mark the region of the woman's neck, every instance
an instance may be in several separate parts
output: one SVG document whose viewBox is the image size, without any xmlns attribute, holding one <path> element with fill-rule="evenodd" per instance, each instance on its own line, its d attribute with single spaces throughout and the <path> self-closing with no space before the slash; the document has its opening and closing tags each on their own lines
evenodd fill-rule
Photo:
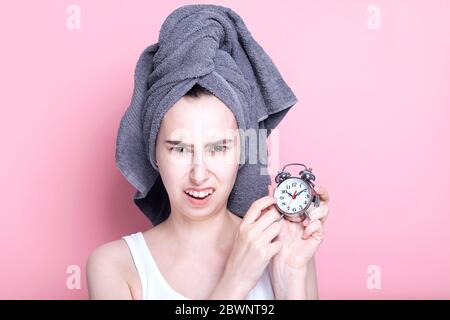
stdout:
<svg viewBox="0 0 450 320">
<path fill-rule="evenodd" d="M 211 249 L 220 254 L 229 250 L 233 242 L 236 230 L 239 225 L 241 218 L 235 215 L 226 208 L 204 218 L 195 219 L 195 220 L 173 210 L 167 219 L 159 226 L 165 230 L 165 233 L 173 242 L 177 244 L 178 249 L 185 249 L 191 251 L 195 248 L 200 253 L 204 250 L 211 252 Z"/>
</svg>

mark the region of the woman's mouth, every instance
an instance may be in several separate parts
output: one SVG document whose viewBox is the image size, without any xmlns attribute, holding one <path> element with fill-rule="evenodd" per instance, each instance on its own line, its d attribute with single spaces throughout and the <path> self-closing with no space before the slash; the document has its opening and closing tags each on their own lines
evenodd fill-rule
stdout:
<svg viewBox="0 0 450 320">
<path fill-rule="evenodd" d="M 184 192 L 187 197 L 189 201 L 189 202 L 195 206 L 201 206 L 206 205 L 211 197 L 215 190 L 212 188 L 208 188 L 206 189 L 198 190 L 190 189 L 184 190 Z"/>
</svg>

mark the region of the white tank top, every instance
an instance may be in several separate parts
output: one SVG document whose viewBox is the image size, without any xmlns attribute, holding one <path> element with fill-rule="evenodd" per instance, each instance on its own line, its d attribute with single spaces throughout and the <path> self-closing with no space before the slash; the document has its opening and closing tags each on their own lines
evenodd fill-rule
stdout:
<svg viewBox="0 0 450 320">
<path fill-rule="evenodd" d="M 138 232 L 123 237 L 129 247 L 132 257 L 140 278 L 141 283 L 143 300 L 192 300 L 189 298 L 184 296 L 173 289 L 164 278 L 157 265 L 147 245 L 142 232 Z M 254 287 L 249 293 L 246 298 L 246 300 L 274 300 L 274 296 L 269 271 L 270 263 L 266 268 L 262 276 Z"/>
</svg>

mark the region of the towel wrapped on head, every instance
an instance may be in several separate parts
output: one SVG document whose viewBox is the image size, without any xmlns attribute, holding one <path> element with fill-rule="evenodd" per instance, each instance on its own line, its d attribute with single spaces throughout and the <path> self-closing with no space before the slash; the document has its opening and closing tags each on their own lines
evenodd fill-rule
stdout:
<svg viewBox="0 0 450 320">
<path fill-rule="evenodd" d="M 155 163 L 156 139 L 164 114 L 196 84 L 200 85 L 212 93 L 234 113 L 239 129 L 245 130 L 267 129 L 268 135 L 271 129 L 275 128 L 292 106 L 297 102 L 297 98 L 281 76 L 271 59 L 254 39 L 238 14 L 226 7 L 215 5 L 186 5 L 175 10 L 166 18 L 160 30 L 158 42 L 147 47 L 139 57 L 135 71 L 134 90 L 130 105 L 121 119 L 116 142 L 116 165 L 123 175 L 137 189 L 133 201 L 155 226 L 166 219 L 170 213 L 169 199 Z M 249 163 L 248 150 L 245 140 L 241 145 L 245 159 L 240 163 L 235 183 L 228 200 L 227 206 L 230 211 L 242 217 L 253 202 L 267 194 L 267 186 L 270 182 L 270 176 L 263 173 L 268 161 Z M 267 148 L 265 139 L 261 142 Z"/>
</svg>

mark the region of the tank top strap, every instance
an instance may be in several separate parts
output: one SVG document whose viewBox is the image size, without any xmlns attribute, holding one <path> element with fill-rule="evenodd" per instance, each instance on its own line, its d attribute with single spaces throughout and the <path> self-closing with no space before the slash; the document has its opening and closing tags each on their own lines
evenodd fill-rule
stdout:
<svg viewBox="0 0 450 320">
<path fill-rule="evenodd" d="M 149 266 L 146 254 L 146 249 L 147 248 L 143 247 L 141 236 L 142 238 L 142 232 L 137 233 L 131 234 L 122 237 L 126 242 L 128 246 L 130 251 L 136 268 L 140 279 L 142 290 L 142 299 L 145 300 L 147 299 L 148 288 L 149 276 L 150 276 L 148 268 Z"/>
</svg>

